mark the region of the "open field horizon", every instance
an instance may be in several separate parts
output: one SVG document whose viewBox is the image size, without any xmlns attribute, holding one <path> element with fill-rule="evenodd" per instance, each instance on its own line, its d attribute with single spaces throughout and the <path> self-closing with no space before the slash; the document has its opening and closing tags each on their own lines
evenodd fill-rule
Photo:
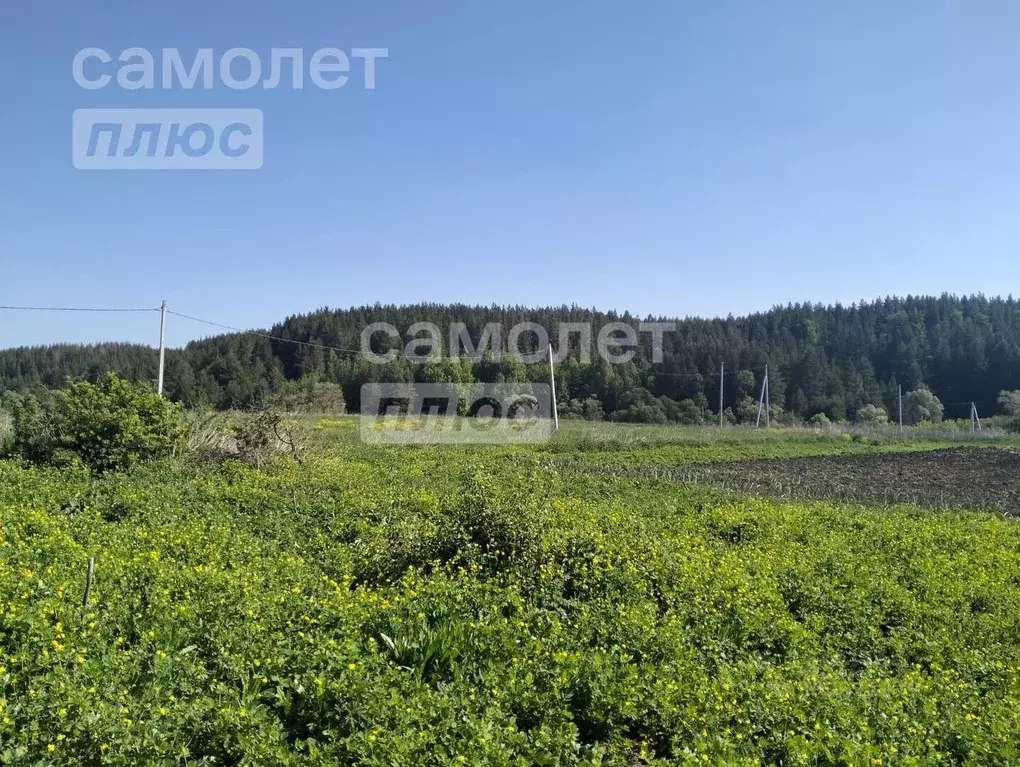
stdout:
<svg viewBox="0 0 1020 767">
<path fill-rule="evenodd" d="M 1020 3 L 622 0 L 177 2 L 6 3 L 0 28 L 1 145 L 0 308 L 0 767 L 1020 767 L 1020 98 Z"/>
</svg>

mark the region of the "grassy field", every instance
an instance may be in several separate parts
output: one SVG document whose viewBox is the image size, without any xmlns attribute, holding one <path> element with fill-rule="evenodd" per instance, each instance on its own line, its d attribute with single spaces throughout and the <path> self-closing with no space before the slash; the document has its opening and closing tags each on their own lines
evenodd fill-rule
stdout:
<svg viewBox="0 0 1020 767">
<path fill-rule="evenodd" d="M 748 496 L 668 471 L 724 469 L 736 458 L 758 472 L 762 459 L 856 461 L 875 457 L 893 461 L 967 443 L 1000 449 L 964 450 L 970 460 L 1000 460 L 1008 442 L 964 434 L 703 430 L 569 423 L 548 445 L 492 447 L 359 445 L 355 420 L 309 418 L 301 429 L 312 447 L 301 465 L 283 458 L 260 472 L 234 461 L 157 465 L 107 477 L 0 462 L 0 764 L 413 765 L 727 764 L 839 765 L 1017 764 L 1020 760 L 1020 534 L 1016 521 L 977 510 L 979 495 L 943 498 L 942 510 L 826 500 L 830 485 L 819 480 L 801 499 L 759 478 Z M 81 606 L 88 557 L 97 563 L 88 606 Z"/>
</svg>

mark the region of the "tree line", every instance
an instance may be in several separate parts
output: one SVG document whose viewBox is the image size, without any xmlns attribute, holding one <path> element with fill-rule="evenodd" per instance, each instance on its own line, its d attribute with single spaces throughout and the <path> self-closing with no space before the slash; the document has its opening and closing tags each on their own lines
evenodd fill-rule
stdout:
<svg viewBox="0 0 1020 767">
<path fill-rule="evenodd" d="M 971 400 L 984 415 L 998 411 L 1000 391 L 1020 388 L 1020 303 L 1016 299 L 942 295 L 893 297 L 850 305 L 791 304 L 743 317 L 676 319 L 676 331 L 664 333 L 662 362 L 653 362 L 650 336 L 642 334 L 632 361 L 612 365 L 595 355 L 586 363 L 574 347 L 556 369 L 560 411 L 568 416 L 650 422 L 698 422 L 718 411 L 719 366 L 725 363 L 724 404 L 729 421 L 750 420 L 767 364 L 774 417 L 807 419 L 820 413 L 830 420 L 852 420 L 860 414 L 895 413 L 899 387 L 905 392 L 929 390 L 946 406 L 946 417 L 968 418 Z M 513 325 L 531 321 L 548 329 L 554 347 L 577 340 L 556 337 L 562 323 L 587 323 L 597 329 L 611 322 L 674 322 L 670 317 L 640 317 L 573 306 L 545 307 L 419 304 L 366 306 L 340 310 L 324 309 L 290 317 L 262 332 L 285 341 L 248 333 L 229 333 L 191 342 L 182 349 L 168 350 L 165 389 L 169 397 L 187 406 L 238 407 L 325 383 L 338 386 L 349 409 L 358 409 L 361 385 L 371 382 L 457 381 L 547 381 L 548 363 L 527 365 L 505 356 L 501 360 L 449 358 L 418 365 L 402 355 L 382 366 L 361 355 L 319 347 L 359 350 L 363 328 L 374 322 L 388 322 L 405 335 L 414 323 L 430 322 L 445 331 L 454 323 L 463 323 L 476 343 L 488 323 L 500 323 L 504 341 Z M 143 345 L 111 343 L 16 348 L 0 351 L 0 391 L 62 386 L 67 377 L 97 381 L 108 371 L 133 381 L 154 381 L 157 371 L 157 354 Z M 373 339 L 384 351 L 388 342 L 385 335 Z"/>
</svg>

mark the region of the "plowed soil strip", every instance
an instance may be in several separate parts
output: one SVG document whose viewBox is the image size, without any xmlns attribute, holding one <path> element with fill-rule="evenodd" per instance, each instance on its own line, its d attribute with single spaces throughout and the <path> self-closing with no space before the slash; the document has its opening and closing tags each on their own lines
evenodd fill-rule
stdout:
<svg viewBox="0 0 1020 767">
<path fill-rule="evenodd" d="M 996 511 L 1020 519 L 1020 451 L 998 448 L 953 448 L 926 452 L 893 453 L 853 456 L 831 456 L 785 459 L 764 459 L 672 468 L 608 467 L 597 472 L 621 476 L 649 476 L 778 498 L 802 498 L 870 503 L 909 503 L 928 508 L 957 508 Z"/>
</svg>

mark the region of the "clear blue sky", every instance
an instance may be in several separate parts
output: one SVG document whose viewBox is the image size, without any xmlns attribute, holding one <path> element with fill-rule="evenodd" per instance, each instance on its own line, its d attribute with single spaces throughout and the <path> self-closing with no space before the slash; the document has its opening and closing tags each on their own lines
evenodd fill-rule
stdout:
<svg viewBox="0 0 1020 767">
<path fill-rule="evenodd" d="M 741 314 L 792 301 L 849 302 L 890 293 L 1020 293 L 1020 4 L 1012 0 L 860 0 L 851 3 L 670 0 L 361 1 L 295 2 L 79 0 L 56 3 L 5 3 L 0 22 L 0 146 L 0 304 L 156 306 L 164 296 L 175 310 L 238 326 L 257 327 L 319 307 L 383 302 L 568 303 L 676 316 Z M 387 47 L 375 90 L 306 88 L 232 91 L 218 82 L 213 90 L 83 91 L 72 80 L 72 58 L 86 45 L 108 49 L 178 47 L 188 60 L 198 47 L 255 49 L 268 64 L 271 47 Z M 80 107 L 256 107 L 265 112 L 265 163 L 259 172 L 102 172 L 73 170 L 70 154 L 71 111 Z M 0 347 L 61 341 L 127 340 L 156 343 L 154 316 L 21 315 L 0 312 Z M 171 317 L 170 342 L 177 346 L 209 329 Z"/>
</svg>

